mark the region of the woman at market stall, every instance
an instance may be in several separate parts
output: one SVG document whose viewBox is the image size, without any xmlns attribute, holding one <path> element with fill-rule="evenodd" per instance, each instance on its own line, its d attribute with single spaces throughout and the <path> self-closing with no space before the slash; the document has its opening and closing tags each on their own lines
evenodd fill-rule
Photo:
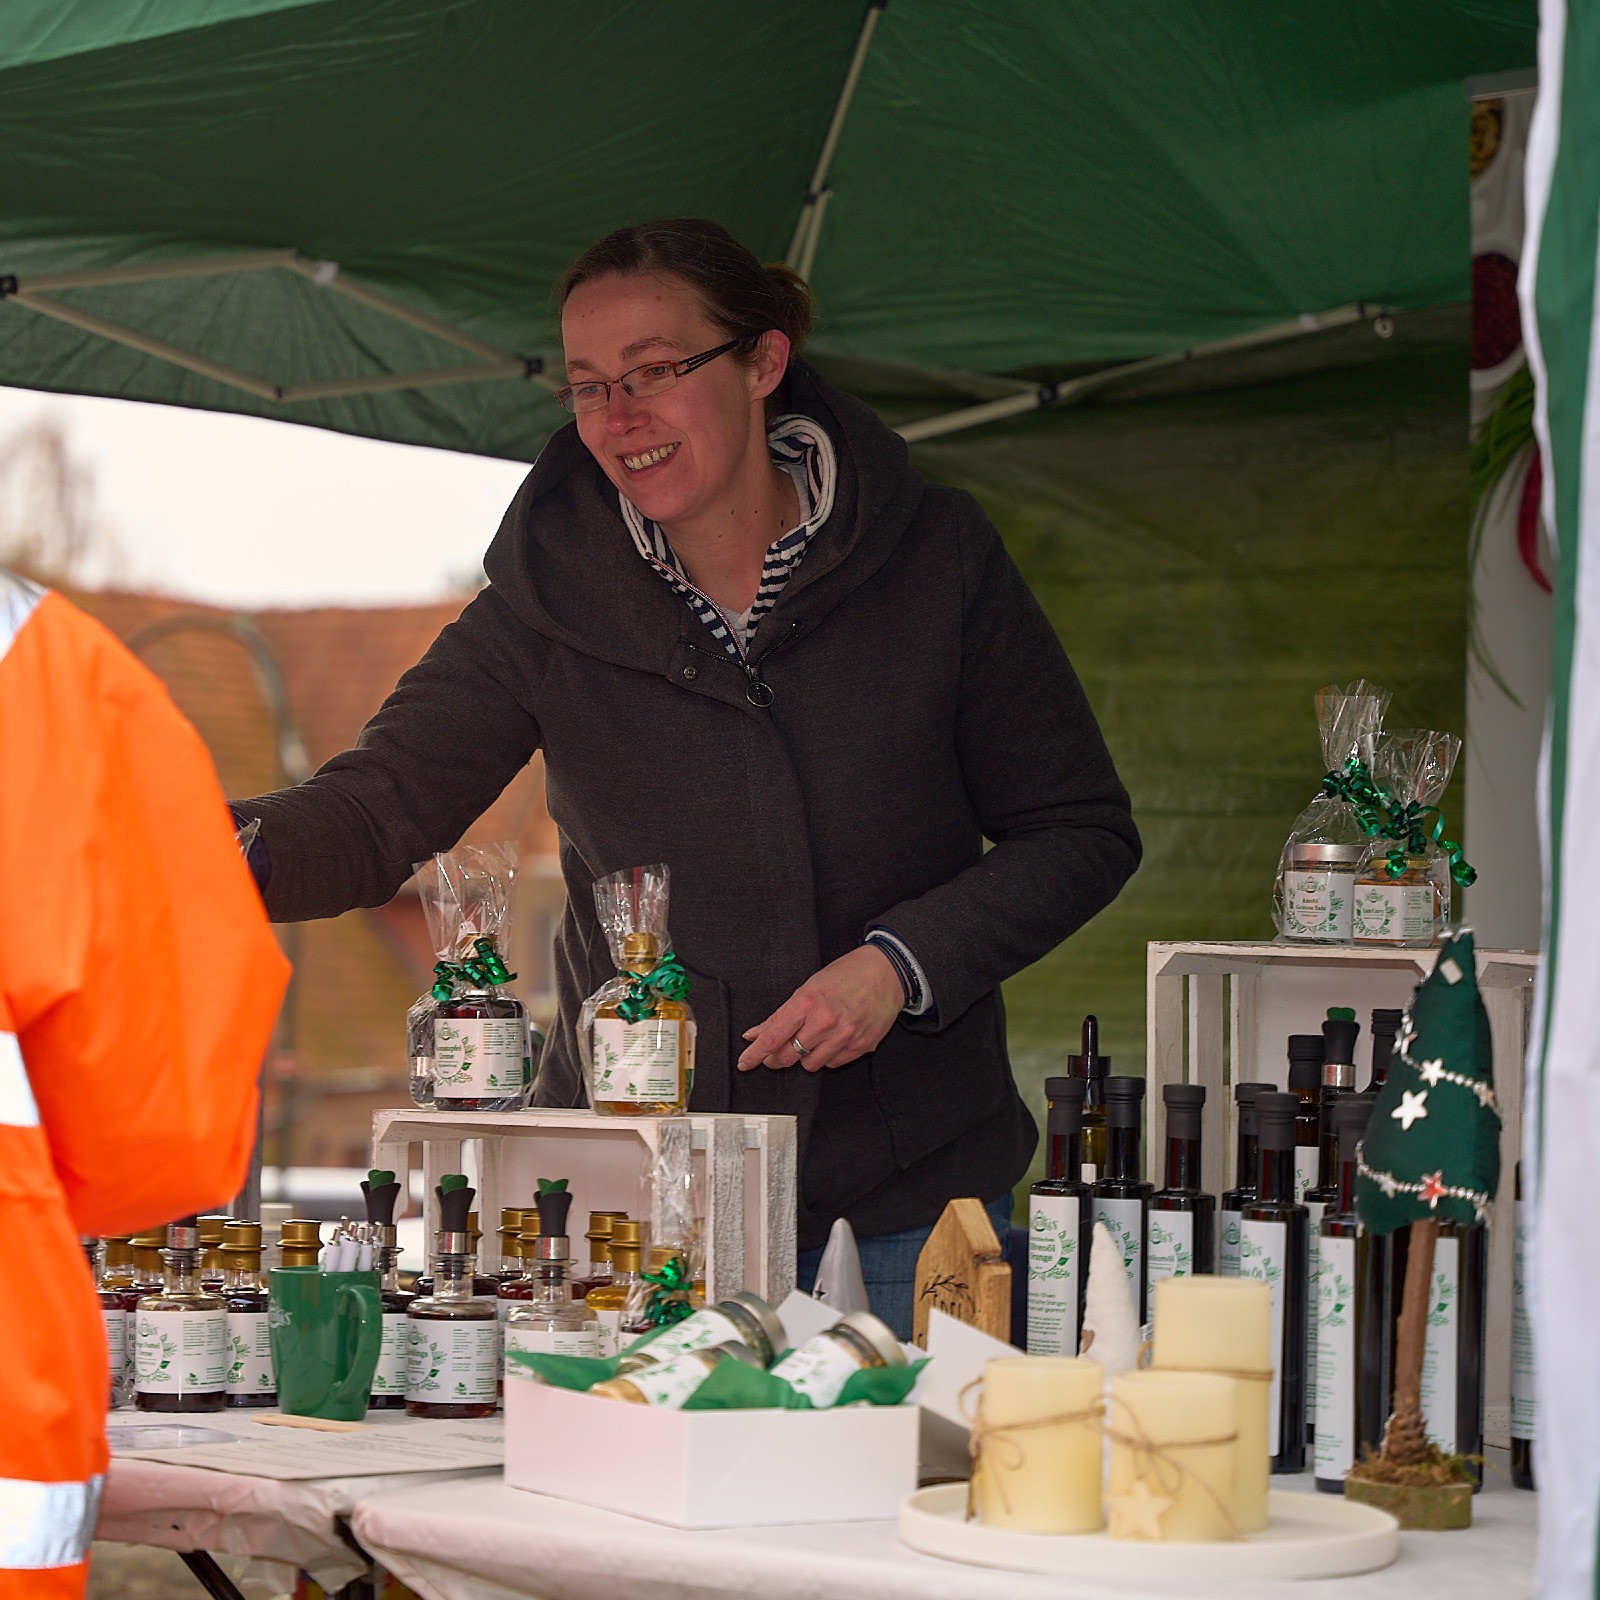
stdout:
<svg viewBox="0 0 1600 1600">
<path fill-rule="evenodd" d="M 999 984 L 1058 945 L 1114 897 L 1140 858 L 1129 802 L 1064 649 L 988 520 L 970 496 L 925 482 L 894 432 L 796 358 L 812 321 L 809 289 L 788 269 L 764 266 L 716 223 L 674 219 L 621 229 L 595 244 L 565 273 L 559 291 L 571 423 L 549 439 L 484 559 L 489 583 L 407 674 L 350 749 L 298 786 L 236 806 L 262 823 L 258 873 L 273 917 L 300 920 L 387 902 L 420 859 L 452 846 L 536 751 L 542 751 L 568 899 L 556 942 L 558 1013 L 535 1088 L 540 1104 L 585 1103 L 573 1026 L 582 1000 L 613 973 L 590 891 L 595 876 L 659 859 L 672 868 L 671 930 L 699 1024 L 693 1109 L 796 1115 L 801 1132 L 800 1242 L 804 1283 L 835 1217 L 853 1223 L 874 1309 L 908 1335 L 916 1254 L 949 1198 L 978 1194 L 1002 1227 L 1037 1138 L 1009 1070 Z"/>
</svg>

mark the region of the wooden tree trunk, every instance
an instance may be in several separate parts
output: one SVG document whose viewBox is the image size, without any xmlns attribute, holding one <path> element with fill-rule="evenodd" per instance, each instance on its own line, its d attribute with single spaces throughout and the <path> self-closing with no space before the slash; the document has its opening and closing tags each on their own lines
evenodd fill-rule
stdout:
<svg viewBox="0 0 1600 1600">
<path fill-rule="evenodd" d="M 1401 1309 L 1397 1321 L 1393 1408 L 1384 1434 L 1383 1455 L 1400 1465 L 1421 1461 L 1428 1447 L 1421 1406 L 1421 1382 L 1438 1226 L 1434 1220 L 1412 1222 Z"/>
</svg>

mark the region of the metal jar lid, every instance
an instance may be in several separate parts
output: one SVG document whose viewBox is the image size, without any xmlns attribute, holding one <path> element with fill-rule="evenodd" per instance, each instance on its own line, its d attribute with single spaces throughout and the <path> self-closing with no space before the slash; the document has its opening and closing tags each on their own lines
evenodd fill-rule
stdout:
<svg viewBox="0 0 1600 1600">
<path fill-rule="evenodd" d="M 888 1366 L 905 1366 L 908 1358 L 899 1340 L 887 1324 L 868 1312 L 856 1311 L 845 1314 L 837 1326 L 847 1327 L 874 1349 Z"/>
<path fill-rule="evenodd" d="M 1292 866 L 1320 866 L 1324 867 L 1346 865 L 1357 866 L 1366 850 L 1365 843 L 1350 844 L 1308 843 L 1290 843 L 1285 850 L 1285 863 Z"/>
<path fill-rule="evenodd" d="M 770 1359 L 774 1359 L 787 1347 L 788 1341 L 783 1325 L 770 1305 L 762 1298 L 747 1291 L 737 1291 L 718 1303 L 736 1305 L 759 1329 L 769 1348 Z"/>
</svg>

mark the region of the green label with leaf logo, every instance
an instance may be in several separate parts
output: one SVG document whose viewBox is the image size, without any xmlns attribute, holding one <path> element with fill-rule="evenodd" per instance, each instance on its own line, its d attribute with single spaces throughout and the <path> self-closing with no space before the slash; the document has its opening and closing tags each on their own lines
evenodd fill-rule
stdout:
<svg viewBox="0 0 1600 1600">
<path fill-rule="evenodd" d="M 1083 1244 L 1079 1237 L 1080 1199 L 1075 1195 L 1034 1195 L 1030 1197 L 1029 1227 L 1029 1270 L 1027 1300 L 1028 1354 L 1074 1356 L 1078 1353 L 1078 1327 Z"/>
<path fill-rule="evenodd" d="M 440 1018 L 434 1024 L 435 1097 L 437 1101 L 505 1097 L 520 1093 L 525 1081 L 526 1031 L 522 1018 Z"/>
</svg>

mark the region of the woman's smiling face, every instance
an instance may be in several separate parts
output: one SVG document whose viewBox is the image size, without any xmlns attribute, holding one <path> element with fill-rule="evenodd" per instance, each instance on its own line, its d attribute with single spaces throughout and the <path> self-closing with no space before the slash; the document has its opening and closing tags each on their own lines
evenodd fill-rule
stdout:
<svg viewBox="0 0 1600 1600">
<path fill-rule="evenodd" d="M 605 408 L 576 415 L 579 435 L 613 483 L 648 518 L 670 528 L 711 515 L 731 497 L 734 481 L 756 461 L 767 463 L 763 401 L 783 376 L 788 340 L 774 332 L 763 341 L 752 365 L 733 350 L 685 376 L 663 394 L 634 399 L 613 381 Z M 728 342 L 728 335 L 711 321 L 698 294 L 686 283 L 668 276 L 610 274 L 582 283 L 571 292 L 561 312 L 568 381 L 611 380 L 650 361 L 680 361 Z"/>
</svg>

